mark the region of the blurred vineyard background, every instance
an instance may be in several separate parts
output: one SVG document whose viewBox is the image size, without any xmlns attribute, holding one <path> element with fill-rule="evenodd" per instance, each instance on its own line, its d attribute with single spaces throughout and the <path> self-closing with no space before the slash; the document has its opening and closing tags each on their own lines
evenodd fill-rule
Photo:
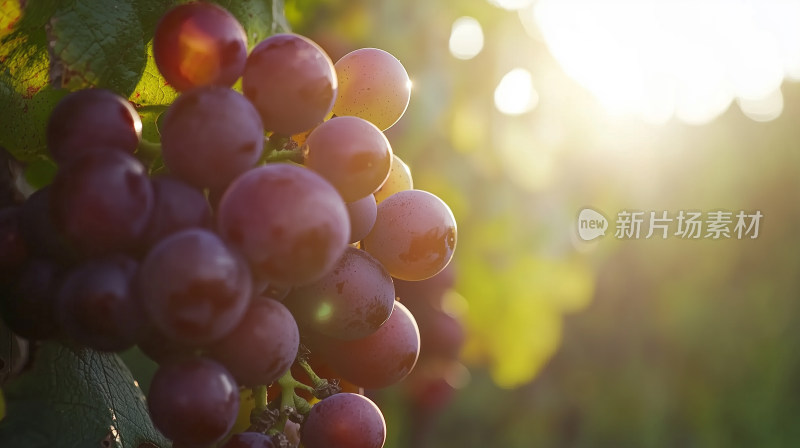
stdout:
<svg viewBox="0 0 800 448">
<path fill-rule="evenodd" d="M 448 379 L 459 390 L 438 415 L 422 413 L 398 388 L 378 396 L 387 415 L 390 447 L 783 447 L 800 445 L 800 240 L 796 237 L 800 218 L 800 6 L 796 1 L 611 1 L 551 0 L 375 1 L 287 0 L 287 17 L 294 31 L 314 38 L 336 59 L 352 49 L 367 46 L 388 49 L 404 63 L 413 81 L 412 100 L 405 117 L 387 133 L 395 151 L 411 165 L 416 186 L 441 196 L 451 206 L 459 224 L 456 291 L 448 300 L 454 313 L 461 314 L 469 336 L 460 356 L 467 369 Z M 745 210 L 764 214 L 758 239 L 702 240 L 663 239 L 619 240 L 610 234 L 591 244 L 578 242 L 575 227 L 578 210 L 591 205 L 613 219 L 620 210 Z"/>
</svg>

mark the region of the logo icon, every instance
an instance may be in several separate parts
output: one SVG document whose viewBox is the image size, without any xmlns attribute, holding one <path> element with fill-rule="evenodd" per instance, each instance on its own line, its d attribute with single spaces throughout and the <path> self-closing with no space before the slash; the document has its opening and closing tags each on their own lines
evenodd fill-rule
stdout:
<svg viewBox="0 0 800 448">
<path fill-rule="evenodd" d="M 585 241 L 590 241 L 604 235 L 608 227 L 608 220 L 599 212 L 590 208 L 584 208 L 579 212 L 578 221 L 578 233 L 581 239 Z"/>
</svg>

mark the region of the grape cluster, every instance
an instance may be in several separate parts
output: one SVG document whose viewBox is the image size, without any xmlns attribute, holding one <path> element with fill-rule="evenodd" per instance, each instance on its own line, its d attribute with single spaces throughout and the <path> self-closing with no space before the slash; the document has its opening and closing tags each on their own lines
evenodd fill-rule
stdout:
<svg viewBox="0 0 800 448">
<path fill-rule="evenodd" d="M 360 388 L 379 389 L 397 383 L 412 371 L 420 352 L 420 333 L 413 314 L 397 300 L 394 281 L 415 282 L 433 277 L 450 263 L 456 243 L 456 223 L 447 205 L 433 194 L 413 188 L 410 170 L 394 153 L 383 132 L 404 114 L 410 95 L 410 80 L 401 63 L 389 53 L 371 47 L 354 51 L 334 64 L 317 44 L 297 34 L 276 34 L 255 45 L 248 54 L 247 35 L 227 10 L 211 3 L 193 2 L 170 9 L 157 25 L 153 42 L 155 62 L 166 81 L 181 93 L 159 121 L 162 170 L 142 164 L 139 157 L 142 123 L 135 109 L 124 99 L 104 89 L 71 92 L 53 109 L 47 130 L 48 148 L 59 169 L 53 182 L 30 196 L 22 205 L 0 210 L 0 311 L 10 329 L 33 341 L 56 338 L 101 351 L 120 351 L 136 345 L 159 364 L 147 398 L 153 424 L 178 447 L 273 447 L 301 443 L 307 448 L 382 447 L 387 433 L 382 413 Z M 230 88 L 241 77 L 242 94 Z"/>
</svg>

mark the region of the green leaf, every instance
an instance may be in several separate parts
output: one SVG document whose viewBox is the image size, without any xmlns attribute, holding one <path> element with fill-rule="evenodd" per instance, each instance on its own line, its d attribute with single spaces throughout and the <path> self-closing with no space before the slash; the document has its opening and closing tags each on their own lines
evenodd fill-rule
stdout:
<svg viewBox="0 0 800 448">
<path fill-rule="evenodd" d="M 68 347 L 55 343 L 45 343 L 38 351 L 32 370 L 10 383 L 4 391 L 8 416 L 0 422 L 0 446 L 19 448 L 85 448 L 90 447 L 145 448 L 167 448 L 170 444 L 153 426 L 149 418 L 144 396 L 124 363 L 114 354 L 101 353 L 86 349 Z"/>
<path fill-rule="evenodd" d="M 160 17 L 179 1 L 173 0 L 116 0 L 111 7 L 107 0 L 51 0 L 27 1 L 20 17 L 20 1 L 8 0 L 0 2 L 0 24 L 5 26 L 0 32 L 0 145 L 8 149 L 15 158 L 25 162 L 47 158 L 45 133 L 48 116 L 59 100 L 69 91 L 93 86 L 107 88 L 129 99 L 142 114 L 144 138 L 158 141 L 157 118 L 177 96 L 177 92 L 168 85 L 156 68 L 152 53 L 152 35 Z M 271 34 L 289 30 L 282 0 L 226 0 L 216 2 L 230 10 L 243 25 L 251 47 Z M 9 34 L 7 27 L 14 27 Z"/>
<path fill-rule="evenodd" d="M 244 27 L 248 41 L 248 47 L 251 48 L 267 37 L 277 33 L 289 32 L 290 28 L 284 14 L 284 0 L 217 0 L 216 3 L 230 11 Z"/>
</svg>

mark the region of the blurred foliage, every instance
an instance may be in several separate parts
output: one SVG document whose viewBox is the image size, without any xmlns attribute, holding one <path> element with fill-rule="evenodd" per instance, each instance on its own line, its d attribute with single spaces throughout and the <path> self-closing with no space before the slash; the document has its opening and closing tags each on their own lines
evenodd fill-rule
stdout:
<svg viewBox="0 0 800 448">
<path fill-rule="evenodd" d="M 479 0 L 461 2 L 296 0 L 287 3 L 287 16 L 294 30 L 316 39 L 335 59 L 353 49 L 371 45 L 392 52 L 404 63 L 414 83 L 411 104 L 403 119 L 387 132 L 395 150 L 411 166 L 417 188 L 430 190 L 450 204 L 459 223 L 458 290 L 470 303 L 466 321 L 470 337 L 462 355 L 474 374 L 471 384 L 460 392 L 423 443 L 399 431 L 415 432 L 413 412 L 406 414 L 397 392 L 382 396 L 391 435 L 387 446 L 442 447 L 606 447 L 780 447 L 800 445 L 800 430 L 793 423 L 800 414 L 800 311 L 800 247 L 795 228 L 800 222 L 797 194 L 800 189 L 800 85 L 784 83 L 784 108 L 781 118 L 762 124 L 745 118 L 735 105 L 714 122 L 697 128 L 674 121 L 658 126 L 606 114 L 594 98 L 564 74 L 541 40 L 526 34 L 516 15 Z M 593 244 L 576 243 L 575 218 L 583 206 L 593 206 L 612 218 L 621 210 L 731 210 L 762 211 L 761 235 L 756 240 L 618 240 L 609 235 Z M 533 112 L 515 117 L 502 116 L 494 108 L 491 95 L 503 74 L 519 65 L 530 70 L 541 101 Z M 450 25 L 463 14 L 479 19 L 486 38 L 485 48 L 474 60 L 458 61 L 447 52 Z"/>
</svg>

